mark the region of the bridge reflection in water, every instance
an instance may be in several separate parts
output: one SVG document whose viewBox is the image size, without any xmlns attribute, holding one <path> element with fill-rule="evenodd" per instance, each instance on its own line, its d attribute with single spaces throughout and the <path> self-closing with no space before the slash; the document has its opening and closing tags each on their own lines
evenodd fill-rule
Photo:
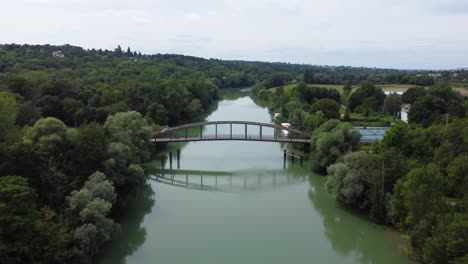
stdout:
<svg viewBox="0 0 468 264">
<path fill-rule="evenodd" d="M 282 170 L 260 171 L 243 171 L 227 172 L 205 171 L 179 170 L 158 170 L 150 178 L 155 181 L 165 184 L 191 189 L 211 191 L 230 192 L 255 191 L 272 189 L 303 182 L 307 180 L 305 174 L 295 175 L 294 173 Z"/>
</svg>

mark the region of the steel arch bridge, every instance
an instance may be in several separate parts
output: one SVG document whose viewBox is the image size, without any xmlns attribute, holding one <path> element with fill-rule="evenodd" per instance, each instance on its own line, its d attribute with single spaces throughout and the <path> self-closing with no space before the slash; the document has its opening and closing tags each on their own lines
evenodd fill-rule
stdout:
<svg viewBox="0 0 468 264">
<path fill-rule="evenodd" d="M 253 141 L 276 142 L 302 143 L 306 144 L 310 143 L 310 135 L 304 132 L 294 129 L 274 124 L 246 121 L 209 121 L 203 122 L 191 123 L 173 127 L 166 128 L 156 132 L 151 140 L 152 143 L 184 142 L 193 141 L 215 141 L 230 140 Z M 206 135 L 203 134 L 203 129 L 209 126 L 214 127 L 214 134 Z M 233 127 L 243 127 L 244 129 L 243 134 L 233 134 Z M 229 131 L 218 133 L 218 127 L 222 125 L 229 125 Z M 199 134 L 194 136 L 189 134 L 189 129 L 199 129 Z M 257 128 L 258 134 L 252 135 L 248 133 L 251 127 Z M 267 135 L 264 133 L 265 128 L 273 130 L 272 135 Z M 282 131 L 287 132 L 288 133 L 282 133 Z"/>
</svg>

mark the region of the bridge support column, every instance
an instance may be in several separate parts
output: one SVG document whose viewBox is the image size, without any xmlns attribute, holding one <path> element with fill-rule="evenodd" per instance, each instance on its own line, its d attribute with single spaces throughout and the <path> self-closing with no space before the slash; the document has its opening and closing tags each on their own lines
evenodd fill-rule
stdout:
<svg viewBox="0 0 468 264">
<path fill-rule="evenodd" d="M 260 124 L 260 139 L 262 139 L 262 126 Z"/>
<path fill-rule="evenodd" d="M 216 122 L 215 127 L 215 139 L 217 139 L 217 135 L 218 127 Z"/>
<path fill-rule="evenodd" d="M 245 124 L 245 139 L 247 139 L 247 124 Z"/>
<path fill-rule="evenodd" d="M 203 137 L 203 125 L 201 125 L 200 128 L 200 139 L 204 138 Z"/>
<path fill-rule="evenodd" d="M 170 167 L 171 170 L 172 168 L 172 152 L 169 152 Z"/>
<path fill-rule="evenodd" d="M 230 123 L 230 137 L 232 140 L 232 123 Z"/>
</svg>

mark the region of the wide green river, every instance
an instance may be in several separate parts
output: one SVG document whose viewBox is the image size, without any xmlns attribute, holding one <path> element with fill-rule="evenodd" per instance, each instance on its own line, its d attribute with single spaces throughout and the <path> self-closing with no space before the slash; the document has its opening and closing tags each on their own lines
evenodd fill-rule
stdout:
<svg viewBox="0 0 468 264">
<path fill-rule="evenodd" d="M 365 218 L 339 206 L 324 189 L 324 177 L 310 171 L 308 161 L 301 167 L 298 161 L 283 163 L 283 150 L 288 144 L 268 142 L 226 141 L 208 141 L 206 142 L 169 143 L 160 154 L 167 157 L 171 151 L 174 156 L 171 173 L 169 160 L 165 161 L 164 178 L 161 178 L 161 159 L 158 155 L 150 165 L 154 170 L 151 176 L 150 187 L 142 190 L 123 218 L 121 232 L 111 244 L 107 245 L 97 259 L 97 263 L 156 263 L 160 264 L 193 263 L 213 264 L 274 263 L 410 263 L 402 250 L 398 235 L 386 228 L 374 224 Z M 239 120 L 271 123 L 271 116 L 267 109 L 258 105 L 246 94 L 236 90 L 226 92 L 215 110 L 205 118 L 210 121 L 225 120 Z M 178 165 L 176 160 L 176 149 L 180 149 L 181 157 Z M 233 133 L 244 134 L 244 127 L 238 127 Z M 203 134 L 213 133 L 212 128 L 207 127 Z M 227 126 L 218 128 L 218 132 L 229 130 Z M 249 129 L 249 133 L 255 134 L 255 128 Z"/>
</svg>

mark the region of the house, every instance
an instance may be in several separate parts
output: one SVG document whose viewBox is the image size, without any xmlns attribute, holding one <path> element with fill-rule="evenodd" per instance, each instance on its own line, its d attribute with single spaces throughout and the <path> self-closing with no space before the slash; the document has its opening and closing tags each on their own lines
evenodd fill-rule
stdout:
<svg viewBox="0 0 468 264">
<path fill-rule="evenodd" d="M 385 95 L 389 96 L 387 95 L 396 94 L 401 95 L 405 92 L 401 91 L 394 91 L 386 90 L 384 91 Z"/>
<path fill-rule="evenodd" d="M 400 119 L 405 122 L 408 123 L 408 114 L 410 110 L 410 104 L 403 104 L 400 112 Z"/>
<path fill-rule="evenodd" d="M 65 57 L 63 53 L 61 52 L 63 51 L 53 51 L 52 54 L 53 57 Z"/>
</svg>

